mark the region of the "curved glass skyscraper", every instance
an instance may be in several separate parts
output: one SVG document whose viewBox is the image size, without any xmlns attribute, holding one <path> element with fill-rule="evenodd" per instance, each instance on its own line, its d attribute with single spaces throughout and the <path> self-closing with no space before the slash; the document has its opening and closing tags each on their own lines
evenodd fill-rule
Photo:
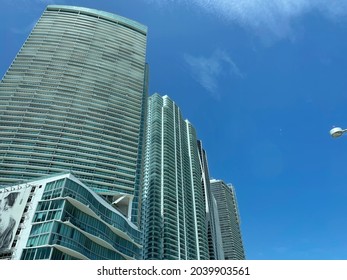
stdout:
<svg viewBox="0 0 347 280">
<path fill-rule="evenodd" d="M 235 190 L 233 186 L 229 184 L 225 184 L 225 181 L 212 179 L 210 183 L 212 193 L 216 201 L 218 212 L 223 251 L 224 255 L 224 259 L 241 260 L 245 259 L 245 255 L 242 238 L 240 226 L 240 219 Z"/>
<path fill-rule="evenodd" d="M 199 155 L 195 130 L 191 124 L 182 118 L 181 112 L 177 105 L 167 96 L 162 97 L 157 94 L 149 96 L 144 170 L 143 207 L 142 212 L 143 220 L 143 259 L 171 259 L 184 260 L 209 259 L 209 253 L 206 224 L 206 218 L 204 193 L 201 178 Z"/>
<path fill-rule="evenodd" d="M 0 86 L 0 185 L 10 185 L 22 180 L 32 179 L 47 174 L 70 170 L 100 194 L 111 194 L 115 191 L 128 195 L 125 199 L 129 200 L 135 215 L 137 209 L 140 178 L 142 146 L 147 95 L 145 53 L 147 28 L 136 22 L 113 14 L 85 8 L 65 6 L 48 6 L 2 80 Z"/>
</svg>

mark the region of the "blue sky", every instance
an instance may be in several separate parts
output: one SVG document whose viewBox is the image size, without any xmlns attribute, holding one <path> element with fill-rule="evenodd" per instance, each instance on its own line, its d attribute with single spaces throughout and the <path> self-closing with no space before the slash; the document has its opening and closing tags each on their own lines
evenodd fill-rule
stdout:
<svg viewBox="0 0 347 280">
<path fill-rule="evenodd" d="M 209 166 L 212 177 L 233 184 L 236 188 L 242 223 L 242 230 L 247 259 L 347 259 L 347 136 L 336 139 L 330 138 L 329 131 L 333 126 L 347 127 L 347 55 L 347 2 L 336 0 L 213 0 L 161 0 L 75 1 L 3 0 L 0 12 L 0 75 L 3 75 L 47 4 L 63 4 L 90 7 L 115 13 L 138 21 L 148 26 L 147 60 L 150 66 L 150 93 L 168 94 L 181 108 L 184 116 L 192 122 L 208 153 Z"/>
</svg>

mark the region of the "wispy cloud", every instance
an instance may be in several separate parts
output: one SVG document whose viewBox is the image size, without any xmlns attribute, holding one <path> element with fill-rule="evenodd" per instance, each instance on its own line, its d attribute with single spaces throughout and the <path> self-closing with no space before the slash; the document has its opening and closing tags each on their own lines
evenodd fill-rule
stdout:
<svg viewBox="0 0 347 280">
<path fill-rule="evenodd" d="M 192 73 L 194 79 L 198 82 L 208 91 L 218 98 L 221 96 L 218 93 L 218 81 L 222 76 L 235 77 L 243 78 L 243 75 L 237 66 L 233 61 L 228 53 L 222 50 L 216 49 L 210 57 L 198 56 L 198 57 L 187 54 L 184 55 L 185 62 L 187 63 Z"/>
<path fill-rule="evenodd" d="M 179 4 L 192 5 L 205 11 L 221 19 L 239 24 L 241 26 L 254 31 L 261 36 L 265 34 L 273 36 L 280 39 L 289 36 L 292 32 L 292 24 L 294 20 L 312 11 L 317 11 L 330 18 L 334 18 L 347 15 L 347 0 L 256 0 L 165 0 L 146 0 L 157 3 L 160 2 L 161 7 L 166 6 L 162 3 L 171 4 Z"/>
</svg>

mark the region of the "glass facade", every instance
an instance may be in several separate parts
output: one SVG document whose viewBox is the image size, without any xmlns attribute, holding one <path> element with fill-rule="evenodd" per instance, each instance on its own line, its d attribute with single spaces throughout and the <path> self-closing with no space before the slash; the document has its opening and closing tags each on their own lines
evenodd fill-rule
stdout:
<svg viewBox="0 0 347 280">
<path fill-rule="evenodd" d="M 143 228 L 143 259 L 209 259 L 207 235 L 205 221 L 205 204 L 201 178 L 201 172 L 195 131 L 191 124 L 183 119 L 179 107 L 167 96 L 161 97 L 158 93 L 149 97 L 148 110 L 144 175 L 143 204 L 142 212 L 143 216 L 142 222 Z"/>
<path fill-rule="evenodd" d="M 132 219 L 138 221 L 139 198 L 142 160 L 142 151 L 147 92 L 147 67 L 145 63 L 147 28 L 136 22 L 113 14 L 85 8 L 65 6 L 48 6 L 0 83 L 0 181 L 2 185 L 11 185 L 20 181 L 68 170 L 73 172 L 81 179 L 101 194 L 116 191 L 134 196 Z"/>
<path fill-rule="evenodd" d="M 211 180 L 211 184 L 210 182 L 212 192 L 217 204 L 220 227 L 224 257 L 224 259 L 241 260 L 245 259 L 245 254 L 242 239 L 240 225 L 240 220 L 235 191 L 234 186 L 225 184 L 222 180 Z"/>
<path fill-rule="evenodd" d="M 87 187 L 74 178 L 72 180 L 71 175 L 67 175 L 65 178 L 49 182 L 45 186 L 42 196 L 38 202 L 31 223 L 31 228 L 29 236 L 20 258 L 25 260 L 30 259 L 83 259 L 106 260 L 116 260 L 136 259 L 140 258 L 141 247 L 140 242 L 140 232 L 135 225 L 130 222 L 122 215 L 112 208 L 109 204 Z"/>
<path fill-rule="evenodd" d="M 243 250 L 240 232 L 238 241 L 234 241 L 234 236 L 239 228 L 236 201 L 232 190 L 223 188 L 213 197 L 211 193 L 206 154 L 190 122 L 183 119 L 179 107 L 167 96 L 154 95 L 148 98 L 148 66 L 145 62 L 147 28 L 137 22 L 109 13 L 81 7 L 50 5 L 44 12 L 0 83 L 0 187 L 5 187 L 47 179 L 36 207 L 31 209 L 32 202 L 28 200 L 23 215 L 17 222 L 18 231 L 13 232 L 14 240 L 0 253 L 0 258 L 16 258 L 15 252 L 19 252 L 21 259 L 85 259 L 114 260 L 133 259 L 178 260 L 221 259 L 224 253 L 225 258 L 240 258 Z M 64 178 L 53 180 L 59 172 L 68 173 Z M 226 210 L 219 207 L 221 200 L 229 202 Z M 231 241 L 223 234 L 228 231 L 233 233 Z M 33 210 L 29 229 L 26 219 Z M 34 187 L 29 199 L 34 198 Z M 22 239 L 21 230 L 26 231 Z M 223 251 L 220 246 L 223 240 Z"/>
</svg>

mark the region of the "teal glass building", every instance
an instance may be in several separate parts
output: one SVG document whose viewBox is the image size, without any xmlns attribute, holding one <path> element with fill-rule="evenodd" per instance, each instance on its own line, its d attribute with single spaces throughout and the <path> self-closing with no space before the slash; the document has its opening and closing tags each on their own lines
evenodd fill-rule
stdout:
<svg viewBox="0 0 347 280">
<path fill-rule="evenodd" d="M 218 213 L 224 258 L 224 259 L 239 260 L 245 260 L 245 255 L 241 232 L 240 223 L 240 218 L 235 190 L 232 185 L 228 184 L 221 180 L 216 180 L 214 179 L 210 181 L 211 189 L 213 195 L 216 201 Z"/>
<path fill-rule="evenodd" d="M 144 167 L 144 184 L 142 200 L 143 246 L 143 259 L 163 260 L 209 259 L 209 254 L 205 216 L 205 205 L 196 135 L 194 128 L 188 121 L 183 119 L 179 107 L 167 96 L 162 96 L 155 94 L 148 99 L 148 109 L 146 143 Z"/>
<path fill-rule="evenodd" d="M 0 189 L 0 202 L 11 201 L 0 213 L 0 241 L 0 259 L 11 259 L 34 260 L 42 259 L 65 260 L 130 260 L 139 258 L 141 250 L 141 237 L 139 229 L 118 211 L 83 183 L 70 173 L 65 173 L 44 177 L 6 188 Z M 6 220 L 10 221 L 4 224 Z"/>
<path fill-rule="evenodd" d="M 0 186 L 14 185 L 19 181 L 37 178 L 44 175 L 70 170 L 98 193 L 105 196 L 111 203 L 116 202 L 136 224 L 138 220 L 139 201 L 147 91 L 147 67 L 145 63 L 147 28 L 141 24 L 114 14 L 86 8 L 54 5 L 47 7 L 6 73 L 0 84 Z M 130 205 L 126 210 L 123 204 Z"/>
</svg>

